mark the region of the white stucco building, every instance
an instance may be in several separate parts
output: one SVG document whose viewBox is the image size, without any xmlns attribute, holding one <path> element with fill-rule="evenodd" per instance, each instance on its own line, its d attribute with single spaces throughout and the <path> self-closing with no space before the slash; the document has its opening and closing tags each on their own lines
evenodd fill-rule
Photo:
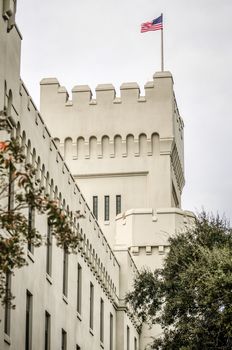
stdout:
<svg viewBox="0 0 232 350">
<path fill-rule="evenodd" d="M 181 195 L 184 183 L 183 121 L 179 113 L 173 90 L 173 79 L 170 72 L 156 72 L 152 80 L 145 85 L 145 96 L 141 96 L 137 83 L 122 83 L 120 96 L 116 97 L 114 87 L 110 84 L 98 85 L 96 89 L 96 99 L 92 99 L 92 94 L 88 86 L 74 86 L 71 98 L 55 78 L 46 78 L 41 81 L 41 104 L 39 112 L 20 77 L 21 35 L 15 23 L 15 0 L 0 0 L 0 112 L 12 124 L 12 133 L 18 135 L 24 145 L 27 157 L 39 170 L 40 178 L 51 198 L 58 198 L 64 207 L 72 211 L 80 210 L 86 216 L 77 223 L 83 239 L 76 255 L 65 256 L 62 250 L 56 247 L 54 240 L 49 248 L 45 246 L 26 252 L 28 266 L 16 272 L 12 279 L 12 292 L 15 296 L 16 309 L 7 313 L 4 307 L 0 307 L 0 349 L 27 350 L 47 349 L 80 350 L 142 350 L 149 341 L 150 332 L 144 326 L 139 333 L 137 320 L 129 311 L 124 302 L 125 293 L 130 290 L 134 276 L 142 266 L 160 267 L 168 249 L 168 237 L 186 226 L 192 218 L 192 214 L 181 209 Z M 46 239 L 49 234 L 46 217 L 37 215 L 34 222 Z M 1 137 L 7 137 L 1 131 Z"/>
</svg>

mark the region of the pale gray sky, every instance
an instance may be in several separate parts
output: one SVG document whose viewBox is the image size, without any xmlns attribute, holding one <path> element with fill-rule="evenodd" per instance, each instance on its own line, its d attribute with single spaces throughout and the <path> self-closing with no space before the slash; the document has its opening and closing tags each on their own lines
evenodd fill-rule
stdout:
<svg viewBox="0 0 232 350">
<path fill-rule="evenodd" d="M 55 77 L 70 91 L 75 84 L 89 84 L 93 91 L 98 83 L 113 83 L 118 92 L 121 83 L 129 81 L 137 81 L 142 88 L 147 81 L 152 79 L 153 73 L 160 70 L 160 32 L 151 32 L 140 34 L 140 24 L 159 16 L 162 11 L 164 15 L 164 28 L 165 69 L 172 72 L 175 83 L 175 92 L 180 112 L 185 122 L 185 165 L 186 185 L 184 190 L 182 207 L 185 209 L 201 211 L 202 206 L 209 211 L 224 213 L 232 220 L 232 103 L 232 47 L 231 43 L 232 31 L 232 0 L 93 0 L 18 0 L 17 23 L 23 35 L 21 75 L 38 107 L 39 105 L 39 81 L 44 77 Z"/>
</svg>

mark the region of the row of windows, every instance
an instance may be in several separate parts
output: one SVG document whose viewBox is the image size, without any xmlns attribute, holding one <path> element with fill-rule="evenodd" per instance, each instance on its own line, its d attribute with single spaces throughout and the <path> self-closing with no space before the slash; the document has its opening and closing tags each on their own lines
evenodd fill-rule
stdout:
<svg viewBox="0 0 232 350">
<path fill-rule="evenodd" d="M 52 233 L 52 229 L 51 224 L 50 226 L 48 222 L 47 228 L 46 249 L 46 271 L 47 275 L 52 276 L 52 237 L 53 239 Z M 62 263 L 63 267 L 62 278 L 62 292 L 65 297 L 69 296 L 68 295 L 68 262 L 69 254 L 65 251 L 67 250 L 63 250 L 63 259 Z M 29 215 L 28 213 L 29 221 L 29 226 L 34 227 L 34 221 L 35 211 L 30 208 L 29 209 Z M 107 278 L 107 272 L 106 275 L 106 279 L 109 284 L 110 291 L 111 290 L 115 290 L 116 293 L 115 287 L 111 280 L 110 281 L 108 276 Z M 34 248 L 33 244 L 29 241 L 28 242 L 28 250 L 32 255 L 34 252 Z M 78 269 L 78 281 L 80 278 L 80 266 Z M 78 295 L 80 295 L 80 285 L 79 283 L 78 290 Z M 85 240 L 83 240 L 83 243 L 85 243 Z M 79 304 L 80 302 L 80 298 L 78 302 Z"/>
<path fill-rule="evenodd" d="M 27 289 L 26 294 L 26 311 L 25 334 L 25 350 L 32 350 L 32 336 L 33 304 L 33 296 Z M 51 316 L 48 311 L 45 311 L 44 339 L 44 350 L 50 350 L 51 340 Z M 90 329 L 93 330 L 94 308 L 94 287 L 92 283 L 90 283 Z M 104 341 L 104 302 L 102 298 L 100 300 L 100 342 L 103 343 Z M 109 350 L 113 350 L 113 327 L 114 329 L 113 320 L 113 316 L 110 312 L 109 319 Z M 5 305 L 5 323 L 4 330 L 7 335 L 10 336 L 9 319 L 9 305 Z M 67 350 L 67 333 L 63 328 L 61 331 L 61 350 Z M 80 346 L 76 344 L 76 350 L 80 350 Z"/>
<path fill-rule="evenodd" d="M 32 315 L 33 309 L 33 296 L 28 290 L 26 293 L 26 315 L 25 336 L 25 350 L 31 350 L 32 348 L 32 327 L 33 313 Z M 49 311 L 45 311 L 45 315 L 44 336 L 44 350 L 50 350 L 51 348 L 51 315 L 47 312 Z M 61 350 L 67 350 L 67 333 L 63 328 L 61 331 Z M 81 350 L 80 346 L 76 344 L 76 350 Z"/>
<path fill-rule="evenodd" d="M 111 196 L 108 195 L 104 196 L 104 219 L 105 221 L 109 221 L 110 219 L 110 197 Z M 98 219 L 98 196 L 93 196 L 93 213 L 96 219 Z M 116 195 L 116 212 L 115 210 L 116 214 L 117 215 L 121 213 L 121 195 Z"/>
<path fill-rule="evenodd" d="M 32 319 L 33 301 L 33 297 L 31 293 L 27 289 L 26 296 L 26 314 L 25 337 L 25 350 L 32 350 Z M 45 310 L 45 324 L 44 347 L 45 350 L 49 350 L 51 341 L 51 317 L 49 313 Z M 94 325 L 94 285 L 90 281 L 89 300 L 89 326 L 91 331 L 93 331 Z M 81 302 L 82 280 L 82 268 L 78 263 L 78 269 L 77 292 L 78 290 L 77 299 L 77 312 L 81 315 Z M 104 344 L 104 322 L 105 318 L 104 313 L 104 300 L 100 297 L 100 342 Z M 6 301 L 5 309 L 4 328 L 5 334 L 10 335 L 10 306 Z M 109 350 L 113 350 L 113 316 L 110 312 L 109 323 Z M 61 337 L 61 350 L 67 350 L 67 335 L 66 331 L 62 328 Z M 125 349 L 130 350 L 130 329 L 127 325 L 127 348 Z M 11 275 L 7 275 L 6 283 L 7 285 L 7 290 L 10 290 L 10 285 Z M 134 337 L 134 350 L 137 350 L 137 339 L 138 338 Z M 76 350 L 81 349 L 77 344 Z"/>
<path fill-rule="evenodd" d="M 82 267 L 78 262 L 77 267 L 77 301 L 76 308 L 79 315 L 81 315 L 82 311 Z M 93 330 L 94 318 L 94 286 L 92 282 L 90 282 L 90 287 L 89 296 L 90 294 L 89 303 L 89 326 L 91 330 Z M 63 261 L 63 293 L 67 298 L 67 290 L 68 286 L 67 282 L 68 272 L 68 255 L 64 250 Z M 10 303 L 8 302 L 8 298 L 6 298 L 4 325 L 4 330 L 6 334 L 10 336 Z M 102 343 L 104 340 L 104 303 L 103 299 L 100 299 L 100 339 Z M 11 287 L 11 275 L 7 273 L 6 278 L 6 287 L 7 295 L 10 295 Z M 29 315 L 30 303 L 30 294 L 27 294 L 27 310 L 26 323 L 27 325 Z M 26 339 L 29 339 L 29 336 L 27 334 Z M 30 349 L 28 346 L 26 349 Z M 110 340 L 112 337 L 110 335 Z M 49 264 L 46 265 L 49 266 Z"/>
<path fill-rule="evenodd" d="M 48 221 L 47 227 L 46 248 L 46 272 L 50 277 L 52 274 L 52 239 L 53 237 L 51 224 L 50 226 Z M 68 293 L 68 254 L 64 249 L 63 256 L 63 293 L 66 297 Z M 93 263 L 97 265 L 101 270 L 103 266 L 100 266 L 100 259 L 97 260 L 94 249 L 92 250 L 87 239 L 87 245 L 85 239 L 85 234 L 83 241 L 81 245 L 84 251 L 86 250 L 88 255 L 92 259 Z M 29 233 L 35 228 L 35 209 L 30 207 L 28 209 L 28 219 Z M 30 233 L 28 236 L 28 243 L 27 247 L 29 252 L 34 255 L 34 246 L 32 242 L 30 242 Z M 110 289 L 112 290 L 116 289 L 113 283 L 110 279 L 109 276 L 106 271 L 105 279 L 106 279 Z"/>
<path fill-rule="evenodd" d="M 29 206 L 28 209 L 28 251 L 34 255 L 34 246 L 32 240 L 30 240 L 30 235 L 34 236 L 35 222 L 35 209 L 33 206 Z M 49 276 L 51 276 L 52 260 L 52 231 L 50 226 L 48 224 L 47 240 L 46 267 L 46 271 Z M 68 279 L 68 254 L 64 251 L 63 262 L 63 294 L 67 297 Z M 9 187 L 8 206 L 9 210 L 13 209 L 14 205 L 14 183 L 11 181 L 9 181 Z M 108 221 L 110 214 L 110 197 L 105 195 L 105 220 Z M 121 195 L 116 195 L 116 214 L 121 213 Z M 94 211 L 96 218 L 98 215 L 98 197 L 94 196 L 93 203 Z M 11 180 L 11 170 L 9 173 L 9 180 Z"/>
</svg>

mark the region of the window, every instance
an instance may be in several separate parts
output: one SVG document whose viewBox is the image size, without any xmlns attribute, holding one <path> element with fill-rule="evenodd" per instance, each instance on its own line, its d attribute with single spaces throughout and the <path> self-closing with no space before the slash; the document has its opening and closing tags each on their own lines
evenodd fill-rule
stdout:
<svg viewBox="0 0 232 350">
<path fill-rule="evenodd" d="M 81 313 L 81 309 L 82 293 L 82 268 L 79 263 L 77 267 L 77 311 L 80 315 Z"/>
<path fill-rule="evenodd" d="M 76 350 L 81 350 L 81 349 L 79 345 L 76 345 Z"/>
<path fill-rule="evenodd" d="M 98 219 L 98 196 L 93 196 L 93 213 L 96 219 Z"/>
<path fill-rule="evenodd" d="M 45 350 L 50 350 L 50 315 L 46 310 L 45 312 L 45 346 Z"/>
<path fill-rule="evenodd" d="M 46 270 L 47 274 L 51 276 L 52 268 L 52 228 L 48 221 L 47 228 L 47 247 L 46 262 Z"/>
<path fill-rule="evenodd" d="M 116 195 L 116 215 L 120 214 L 121 212 L 121 195 Z"/>
<path fill-rule="evenodd" d="M 67 297 L 68 291 L 68 254 L 66 249 L 64 249 L 63 256 L 63 295 Z"/>
<path fill-rule="evenodd" d="M 172 183 L 172 191 L 173 199 L 175 207 L 179 208 L 179 202 L 176 192 L 174 185 Z"/>
<path fill-rule="evenodd" d="M 31 293 L 28 290 L 26 293 L 26 318 L 25 337 L 25 350 L 31 350 L 32 348 L 32 298 L 33 298 Z"/>
<path fill-rule="evenodd" d="M 103 344 L 104 340 L 104 303 L 103 299 L 100 299 L 100 340 Z"/>
<path fill-rule="evenodd" d="M 11 211 L 13 209 L 14 205 L 14 183 L 13 172 L 13 168 L 12 170 L 13 166 L 11 164 L 10 166 L 9 175 L 9 179 L 8 196 L 8 211 Z"/>
<path fill-rule="evenodd" d="M 62 333 L 61 344 L 61 350 L 67 350 L 67 335 L 66 331 L 62 329 Z"/>
<path fill-rule="evenodd" d="M 109 221 L 109 208 L 110 210 L 109 205 L 109 196 L 105 196 L 104 199 L 104 219 L 105 221 Z"/>
<path fill-rule="evenodd" d="M 33 231 L 35 227 L 35 209 L 34 207 L 30 205 L 28 209 L 28 249 L 33 255 L 34 251 L 34 246 L 32 242 L 33 240 Z"/>
<path fill-rule="evenodd" d="M 11 273 L 7 272 L 9 273 L 6 273 L 6 281 L 5 285 L 6 293 L 5 307 L 4 322 L 4 331 L 9 337 L 10 335 L 10 324 L 11 308 L 11 304 L 10 300 L 11 294 Z"/>
<path fill-rule="evenodd" d="M 137 350 L 137 339 L 138 338 L 134 337 L 134 350 Z"/>
<path fill-rule="evenodd" d="M 113 316 L 110 312 L 110 350 L 113 350 Z"/>
<path fill-rule="evenodd" d="M 89 319 L 90 323 L 89 321 L 90 329 L 94 330 L 93 329 L 93 325 L 94 311 L 94 287 L 92 283 L 90 281 L 90 321 Z"/>
<path fill-rule="evenodd" d="M 130 329 L 128 325 L 127 328 L 127 350 L 130 350 Z"/>
</svg>

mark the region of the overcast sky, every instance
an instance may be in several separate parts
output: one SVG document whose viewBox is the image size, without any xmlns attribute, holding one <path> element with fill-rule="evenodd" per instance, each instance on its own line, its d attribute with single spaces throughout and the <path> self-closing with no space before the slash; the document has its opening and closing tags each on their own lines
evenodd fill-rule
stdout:
<svg viewBox="0 0 232 350">
<path fill-rule="evenodd" d="M 224 213 L 232 220 L 232 41 L 232 0 L 65 0 L 18 0 L 17 23 L 23 35 L 21 75 L 38 107 L 39 107 L 39 81 L 45 77 L 55 77 L 70 91 L 75 84 L 89 84 L 93 91 L 98 83 L 113 83 L 118 92 L 122 82 L 137 81 L 142 88 L 147 81 L 152 79 L 153 73 L 160 70 L 160 32 L 151 32 L 140 34 L 140 24 L 159 16 L 162 11 L 164 15 L 164 41 L 165 69 L 172 72 L 175 84 L 174 88 L 180 113 L 185 123 L 185 168 L 186 184 L 183 195 L 182 208 L 200 212 L 202 207 L 209 211 Z"/>
</svg>

